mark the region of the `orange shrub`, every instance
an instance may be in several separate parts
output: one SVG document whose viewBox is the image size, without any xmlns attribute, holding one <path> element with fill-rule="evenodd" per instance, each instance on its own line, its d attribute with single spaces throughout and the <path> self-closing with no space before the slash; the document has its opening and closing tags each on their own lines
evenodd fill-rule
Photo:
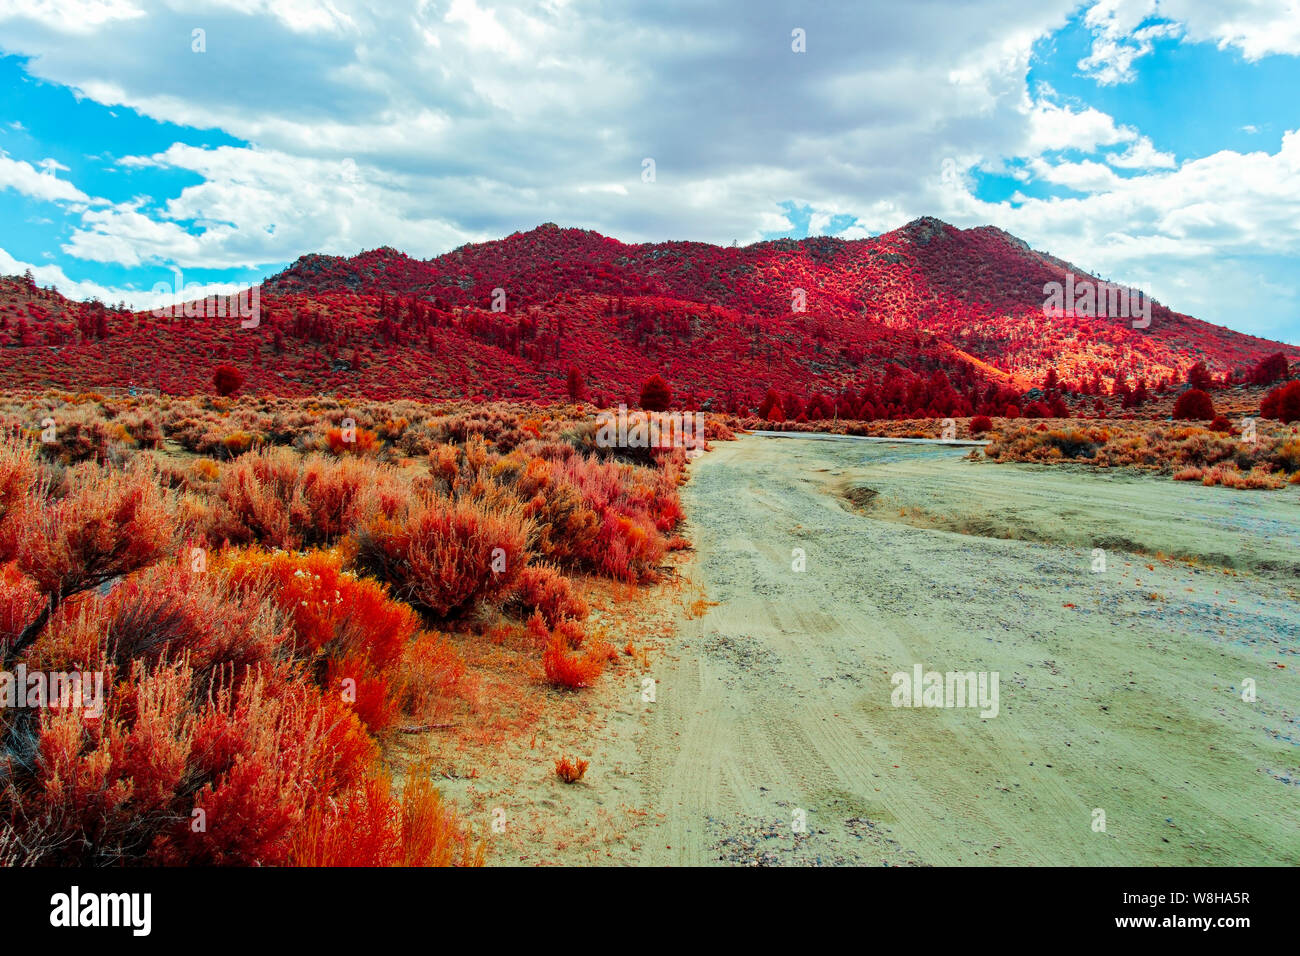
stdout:
<svg viewBox="0 0 1300 956">
<path fill-rule="evenodd" d="M 445 805 L 440 793 L 428 779 L 411 774 L 405 781 L 400 800 L 393 797 L 390 777 L 378 772 L 348 794 L 347 799 L 333 806 L 317 805 L 294 835 L 290 863 L 297 866 L 482 866 L 485 846 L 474 842 L 454 811 Z"/>
<path fill-rule="evenodd" d="M 521 570 L 512 603 L 517 604 L 525 613 L 540 612 L 548 626 L 553 627 L 564 618 L 585 619 L 589 612 L 589 608 L 585 600 L 573 592 L 571 581 L 552 567 L 544 565 L 531 565 Z"/>
<path fill-rule="evenodd" d="M 291 624 L 291 637 L 285 649 L 293 658 L 307 662 L 308 673 L 326 693 L 341 693 L 345 687 L 356 697 L 352 707 L 372 733 L 390 727 L 399 711 L 401 688 L 395 676 L 407 648 L 420 628 L 419 618 L 411 608 L 390 598 L 382 585 L 343 570 L 337 554 L 316 551 L 305 554 L 244 550 L 223 555 L 216 569 L 240 591 L 256 595 L 278 607 Z"/>
<path fill-rule="evenodd" d="M 566 755 L 555 762 L 555 770 L 558 777 L 566 784 L 572 784 L 582 779 L 589 765 L 589 761 L 578 759 L 571 761 Z"/>
<path fill-rule="evenodd" d="M 186 664 L 171 664 L 150 669 L 138 661 L 127 678 L 111 690 L 103 718 L 89 721 L 76 709 L 46 709 L 39 717 L 35 760 L 10 779 L 2 812 L 5 826 L 16 836 L 23 862 L 32 865 L 276 865 L 288 862 L 292 834 L 312 809 L 356 787 L 378 754 L 358 723 L 341 705 L 281 671 L 259 675 L 236 692 L 196 693 Z"/>
<path fill-rule="evenodd" d="M 23 502 L 37 479 L 36 446 L 19 435 L 10 432 L 0 434 L 0 524 L 4 523 L 7 516 Z M 0 550 L 0 561 L 10 557 Z"/>
<path fill-rule="evenodd" d="M 581 642 L 581 631 L 567 621 L 547 635 L 543 657 L 543 668 L 548 681 L 558 687 L 573 689 L 591 686 L 601 675 L 607 655 L 602 649 L 591 648 L 579 653 L 576 649 Z M 529 629 L 539 635 L 547 633 L 537 614 L 529 621 Z"/>
<path fill-rule="evenodd" d="M 450 705 L 455 701 L 464 701 L 474 706 L 475 692 L 466 672 L 465 663 L 456 649 L 446 638 L 436 633 L 424 632 L 406 647 L 395 681 L 400 713 L 417 723 L 432 722 L 445 718 Z"/>
<path fill-rule="evenodd" d="M 378 435 L 372 431 L 358 427 L 346 435 L 343 429 L 337 427 L 329 428 L 326 434 L 326 444 L 332 453 L 339 456 L 346 454 L 362 456 L 372 456 L 378 453 L 380 444 Z"/>
</svg>

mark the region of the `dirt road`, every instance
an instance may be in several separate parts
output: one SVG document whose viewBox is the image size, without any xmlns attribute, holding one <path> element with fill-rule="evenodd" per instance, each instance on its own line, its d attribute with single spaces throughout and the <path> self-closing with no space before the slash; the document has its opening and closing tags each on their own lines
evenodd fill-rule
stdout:
<svg viewBox="0 0 1300 956">
<path fill-rule="evenodd" d="M 751 438 L 717 446 L 695 465 L 685 496 L 696 555 L 687 572 L 718 606 L 682 624 L 672 655 L 655 666 L 655 701 L 632 703 L 618 734 L 601 743 L 592 763 L 614 767 L 618 802 L 645 810 L 644 823 L 608 853 L 624 863 L 1017 864 L 1300 864 L 1300 619 L 1294 562 L 1300 529 L 1300 489 L 1249 494 L 1158 479 L 965 461 L 962 449 Z M 925 671 L 998 672 L 998 713 L 985 719 L 977 707 L 893 707 L 895 672 L 910 675 L 917 664 Z M 1254 681 L 1256 700 L 1242 700 L 1246 678 Z"/>
</svg>

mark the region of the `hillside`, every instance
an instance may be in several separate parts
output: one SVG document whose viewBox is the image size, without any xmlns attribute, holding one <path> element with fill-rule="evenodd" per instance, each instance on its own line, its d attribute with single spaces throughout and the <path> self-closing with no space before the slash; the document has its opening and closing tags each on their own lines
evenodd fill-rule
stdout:
<svg viewBox="0 0 1300 956">
<path fill-rule="evenodd" d="M 162 318 L 66 299 L 16 278 L 0 280 L 0 387 L 145 385 L 171 392 L 208 391 L 213 365 L 230 361 L 244 372 L 249 390 L 290 395 L 330 391 L 378 398 L 463 396 L 549 398 L 563 396 L 569 367 L 580 369 L 590 398 L 634 402 L 643 379 L 662 373 L 685 403 L 729 408 L 755 406 L 770 387 L 810 399 L 866 386 L 880 407 L 943 412 L 1003 404 L 1042 382 L 1049 369 L 1078 393 L 1108 392 L 1115 379 L 1178 382 L 1198 359 L 1217 374 L 1243 372 L 1274 351 L 1300 359 L 1300 349 L 1233 332 L 1155 304 L 1148 328 L 1134 329 L 1127 318 L 1063 313 L 1044 316 L 1044 286 L 1074 270 L 1077 284 L 1093 278 L 993 227 L 962 230 L 925 217 L 870 240 L 813 238 L 728 247 L 689 242 L 626 244 L 593 232 L 548 225 L 420 261 L 387 247 L 346 258 L 309 254 L 262 284 L 260 326 L 242 330 L 237 319 Z"/>
</svg>

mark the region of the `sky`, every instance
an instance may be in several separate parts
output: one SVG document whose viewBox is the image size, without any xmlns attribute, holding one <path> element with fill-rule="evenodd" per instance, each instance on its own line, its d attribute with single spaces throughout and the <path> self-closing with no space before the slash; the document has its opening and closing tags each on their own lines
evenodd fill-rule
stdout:
<svg viewBox="0 0 1300 956">
<path fill-rule="evenodd" d="M 1107 279 L 1134 284 L 1174 309 L 1253 334 L 1300 345 L 1300 4 L 1293 0 L 983 0 L 712 2 L 705 0 L 463 0 L 146 2 L 142 0 L 0 0 L 0 274 L 31 271 L 69 296 L 147 307 L 165 299 L 156 286 L 252 283 L 312 251 L 345 256 L 386 244 L 422 258 L 551 222 L 590 229 L 630 242 L 684 239 L 743 244 L 784 236 L 870 237 L 927 214 L 963 227 L 991 224 Z"/>
</svg>

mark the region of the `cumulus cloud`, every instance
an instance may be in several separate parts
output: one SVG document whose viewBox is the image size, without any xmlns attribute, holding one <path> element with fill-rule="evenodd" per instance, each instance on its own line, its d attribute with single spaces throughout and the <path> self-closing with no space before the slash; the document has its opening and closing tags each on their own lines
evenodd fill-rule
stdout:
<svg viewBox="0 0 1300 956">
<path fill-rule="evenodd" d="M 631 242 L 686 238 L 742 244 L 791 227 L 784 203 L 807 211 L 812 231 L 864 237 L 929 213 L 965 226 L 993 223 L 1087 267 L 1166 270 L 1176 307 L 1224 318 L 1229 293 L 1205 285 L 1235 256 L 1296 251 L 1295 133 L 1274 153 L 1226 153 L 1185 162 L 1105 112 L 1025 83 L 1035 43 L 1065 26 L 1076 13 L 1074 0 L 799 5 L 753 0 L 743 14 L 695 0 L 634 0 L 614 6 L 594 0 L 396 0 L 389 4 L 214 0 L 198 13 L 176 1 L 95 0 L 79 15 L 72 0 L 21 6 L 0 0 L 0 48 L 29 57 L 28 72 L 105 105 L 202 130 L 219 129 L 245 144 L 207 148 L 179 143 L 159 152 L 120 157 L 117 168 L 185 173 L 177 192 L 124 203 L 96 202 L 53 172 L 0 156 L 0 183 L 35 198 L 84 205 L 61 244 L 66 257 L 129 268 L 254 269 L 316 251 L 347 255 L 386 243 L 423 257 L 550 221 L 595 229 Z M 1128 80 L 1160 38 L 1217 43 L 1251 57 L 1298 50 L 1278 4 L 1262 1 L 1234 10 L 1207 2 L 1133 0 L 1100 0 L 1083 17 L 1095 40 L 1086 68 L 1105 83 Z M 995 204 L 977 199 L 975 171 L 1014 176 L 1030 194 Z M 191 53 L 191 32 L 204 29 L 207 53 Z M 806 53 L 791 48 L 795 28 L 806 31 Z M 645 159 L 655 162 L 654 182 L 641 179 Z M 1054 188 L 1047 198 L 1027 188 L 1035 182 Z"/>
<path fill-rule="evenodd" d="M 1105 85 L 1130 82 L 1136 77 L 1134 62 L 1150 54 L 1157 39 L 1180 38 L 1189 43 L 1211 42 L 1221 49 L 1235 49 L 1249 62 L 1274 54 L 1300 55 L 1300 11 L 1293 0 L 1101 0 L 1090 5 L 1083 19 L 1094 35 L 1090 54 L 1079 62 L 1079 67 Z"/>
<path fill-rule="evenodd" d="M 51 159 L 46 159 L 38 163 L 40 170 L 31 164 L 23 161 L 12 159 L 0 150 L 0 189 L 9 188 L 25 196 L 45 201 L 88 203 L 90 198 L 68 181 L 57 178 L 55 174 L 57 170 L 67 171 L 66 167 Z"/>
</svg>

